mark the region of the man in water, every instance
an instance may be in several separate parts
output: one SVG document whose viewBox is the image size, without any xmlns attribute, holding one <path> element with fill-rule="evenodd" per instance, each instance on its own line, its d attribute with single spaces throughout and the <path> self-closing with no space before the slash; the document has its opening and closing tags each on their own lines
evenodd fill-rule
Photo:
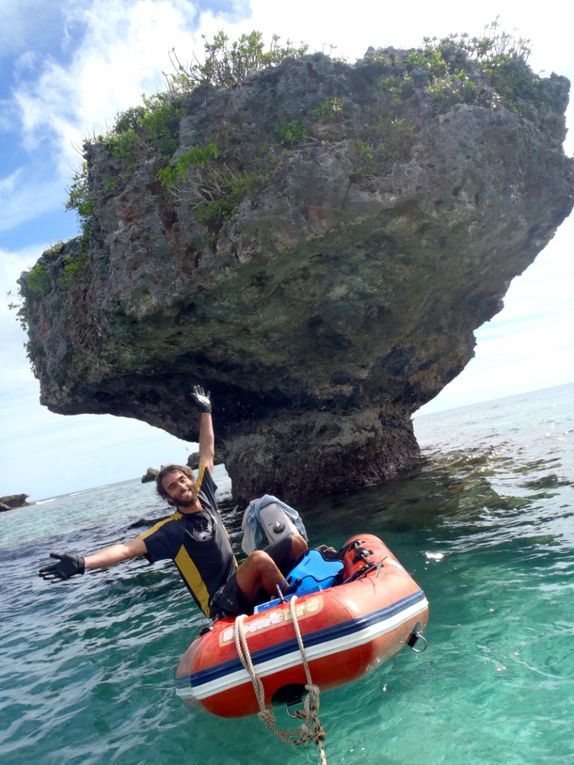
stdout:
<svg viewBox="0 0 574 765">
<path fill-rule="evenodd" d="M 135 539 L 111 545 L 84 557 L 76 554 L 50 553 L 59 563 L 40 568 L 39 575 L 49 581 L 65 580 L 88 569 L 106 568 L 126 560 L 144 556 L 151 563 L 164 559 L 172 559 L 190 592 L 205 615 L 214 619 L 222 616 L 250 612 L 263 593 L 270 596 L 277 595 L 277 589 L 286 589 L 285 577 L 299 556 L 307 550 L 307 541 L 296 532 L 263 550 L 255 550 L 238 566 L 215 500 L 216 486 L 212 477 L 215 441 L 209 395 L 199 386 L 194 386 L 192 397 L 201 412 L 199 438 L 199 468 L 196 480 L 188 467 L 177 465 L 163 467 L 155 480 L 158 494 L 176 508 L 175 512 Z"/>
</svg>

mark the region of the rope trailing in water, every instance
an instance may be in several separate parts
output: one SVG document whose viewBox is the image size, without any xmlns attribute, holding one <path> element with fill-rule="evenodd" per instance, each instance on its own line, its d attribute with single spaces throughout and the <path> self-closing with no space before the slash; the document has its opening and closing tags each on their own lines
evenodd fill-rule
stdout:
<svg viewBox="0 0 574 765">
<path fill-rule="evenodd" d="M 236 650 L 242 664 L 249 673 L 260 709 L 258 717 L 281 742 L 301 745 L 313 740 L 319 749 L 321 765 L 328 765 L 324 745 L 324 741 L 326 734 L 318 715 L 320 690 L 318 686 L 313 684 L 306 654 L 298 622 L 295 605 L 297 599 L 294 595 L 290 602 L 290 611 L 301 656 L 307 682 L 305 688 L 307 692 L 301 708 L 294 714 L 302 720 L 300 729 L 282 730 L 277 727 L 274 712 L 265 706 L 265 693 L 262 681 L 255 671 L 248 646 L 244 628 L 244 622 L 247 617 L 243 614 L 238 616 L 235 622 L 234 637 Z"/>
</svg>

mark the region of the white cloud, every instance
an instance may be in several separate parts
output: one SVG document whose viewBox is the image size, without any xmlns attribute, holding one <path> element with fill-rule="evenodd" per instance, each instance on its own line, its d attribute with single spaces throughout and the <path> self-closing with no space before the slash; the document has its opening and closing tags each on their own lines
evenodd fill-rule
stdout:
<svg viewBox="0 0 574 765">
<path fill-rule="evenodd" d="M 195 5 L 187 0 L 78 0 L 63 5 L 57 43 L 53 41 L 52 48 L 61 53 L 71 39 L 78 39 L 76 49 L 70 49 L 65 62 L 59 61 L 51 54 L 23 51 L 15 68 L 18 82 L 4 112 L 12 111 L 12 122 L 20 122 L 19 138 L 28 155 L 29 165 L 14 172 L 0 183 L 0 230 L 8 230 L 47 212 L 63 210 L 74 173 L 81 165 L 83 141 L 99 133 L 104 133 L 113 126 L 116 116 L 127 108 L 140 104 L 142 94 L 153 94 L 167 87 L 163 72 L 171 71 L 169 53 L 173 47 L 183 61 L 190 61 L 204 49 Z M 207 13 L 202 16 L 207 26 L 215 31 L 224 24 L 223 16 Z M 232 5 L 232 12 L 241 7 L 241 3 Z"/>
<path fill-rule="evenodd" d="M 2 385 L 3 397 L 8 392 L 20 391 L 24 387 L 34 384 L 34 380 L 24 348 L 26 336 L 18 320 L 16 309 L 9 306 L 18 303 L 18 291 L 17 280 L 21 272 L 30 267 L 38 258 L 42 250 L 34 247 L 19 253 L 13 253 L 0 251 L 0 368 L 2 372 Z M 5 425 L 5 416 L 3 416 L 3 425 Z"/>
<path fill-rule="evenodd" d="M 429 3 L 424 0 L 413 0 L 405 5 L 374 3 L 370 0 L 356 0 L 351 4 L 342 0 L 328 2 L 310 2 L 306 0 L 290 0 L 289 4 L 278 0 L 251 0 L 252 15 L 242 26 L 260 29 L 267 34 L 276 33 L 296 41 L 303 39 L 319 51 L 323 46 L 336 45 L 336 51 L 352 60 L 362 57 L 368 46 L 379 47 L 409 47 L 421 45 L 424 37 L 440 37 L 452 33 L 464 33 L 480 36 L 488 25 L 498 19 L 499 28 L 512 35 L 532 40 L 533 65 L 544 67 L 547 71 L 560 70 L 561 65 L 572 64 L 571 49 L 571 25 L 573 14 L 571 8 L 558 0 L 549 0 L 543 5 L 482 0 L 479 4 L 461 3 L 457 0 L 442 0 L 438 3 Z"/>
<path fill-rule="evenodd" d="M 55 27 L 61 22 L 61 2 L 46 2 L 46 0 L 0 0 L 0 55 L 4 56 L 19 52 L 25 47 L 33 44 L 37 46 L 48 39 L 53 32 Z"/>
<path fill-rule="evenodd" d="M 47 213 L 64 210 L 66 199 L 66 189 L 69 184 L 69 177 L 53 172 L 51 178 L 45 169 L 37 175 L 34 171 L 42 168 L 27 169 L 21 166 L 10 175 L 0 180 L 0 231 L 6 231 L 14 229 L 27 221 Z"/>
<path fill-rule="evenodd" d="M 181 50 L 193 49 L 199 38 L 191 31 L 197 13 L 192 3 L 173 0 L 160 2 L 149 0 L 96 0 L 68 6 L 67 21 L 76 35 L 81 26 L 82 37 L 69 62 L 64 64 L 54 59 L 43 59 L 38 79 L 23 81 L 14 94 L 19 108 L 26 145 L 33 150 L 48 133 L 56 147 L 58 164 L 63 175 L 81 163 L 78 154 L 84 140 L 99 132 L 104 132 L 112 126 L 117 114 L 130 106 L 141 103 L 141 93 L 154 93 L 167 87 L 162 73 L 169 65 L 169 50 L 174 46 Z"/>
<path fill-rule="evenodd" d="M 26 247 L 17 252 L 12 252 L 0 249 L 0 286 L 3 293 L 9 289 L 14 289 L 18 278 L 21 272 L 33 265 L 38 258 L 45 247 L 44 242 L 37 245 Z M 2 302 L 0 300 L 0 310 L 2 306 Z"/>
<path fill-rule="evenodd" d="M 18 169 L 0 180 L 0 194 L 12 195 L 17 187 L 18 182 L 22 175 L 22 169 Z"/>
</svg>

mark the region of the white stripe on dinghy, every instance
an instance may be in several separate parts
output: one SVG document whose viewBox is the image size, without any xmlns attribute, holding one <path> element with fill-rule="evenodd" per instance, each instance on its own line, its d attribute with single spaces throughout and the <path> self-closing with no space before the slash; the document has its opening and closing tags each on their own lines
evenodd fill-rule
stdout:
<svg viewBox="0 0 574 765">
<path fill-rule="evenodd" d="M 428 607 L 428 602 L 425 598 L 391 616 L 369 625 L 362 629 L 339 638 L 329 639 L 305 648 L 306 654 L 309 662 L 363 645 L 398 627 L 405 622 L 425 611 Z M 197 687 L 179 685 L 176 689 L 177 695 L 183 698 L 190 698 L 201 700 L 226 691 L 244 683 L 251 682 L 250 676 L 245 669 L 241 668 Z M 286 654 L 256 665 L 256 670 L 259 677 L 265 677 L 291 668 L 301 664 L 301 656 L 298 647 Z"/>
</svg>

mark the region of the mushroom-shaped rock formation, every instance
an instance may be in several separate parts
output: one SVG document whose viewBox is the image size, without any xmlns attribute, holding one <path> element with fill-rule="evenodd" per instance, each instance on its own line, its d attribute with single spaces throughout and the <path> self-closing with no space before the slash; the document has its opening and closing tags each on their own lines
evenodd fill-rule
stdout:
<svg viewBox="0 0 574 765">
<path fill-rule="evenodd" d="M 353 66 L 319 54 L 286 61 L 230 89 L 203 86 L 164 103 L 162 130 L 152 131 L 146 114 L 132 110 L 107 139 L 85 144 L 88 173 L 83 185 L 85 226 L 82 237 L 49 250 L 21 280 L 29 331 L 29 353 L 41 385 L 41 402 L 58 413 L 107 413 L 138 418 L 186 440 L 196 440 L 198 416 L 187 396 L 195 382 L 211 391 L 218 446 L 232 480 L 236 501 L 273 491 L 290 503 L 395 477 L 418 453 L 410 416 L 454 378 L 473 356 L 474 330 L 498 312 L 510 281 L 535 259 L 573 207 L 574 164 L 562 151 L 569 84 L 563 76 L 537 77 L 522 60 L 512 58 L 494 74 L 455 47 L 441 50 L 446 65 L 439 78 L 420 51 L 372 50 Z"/>
</svg>

